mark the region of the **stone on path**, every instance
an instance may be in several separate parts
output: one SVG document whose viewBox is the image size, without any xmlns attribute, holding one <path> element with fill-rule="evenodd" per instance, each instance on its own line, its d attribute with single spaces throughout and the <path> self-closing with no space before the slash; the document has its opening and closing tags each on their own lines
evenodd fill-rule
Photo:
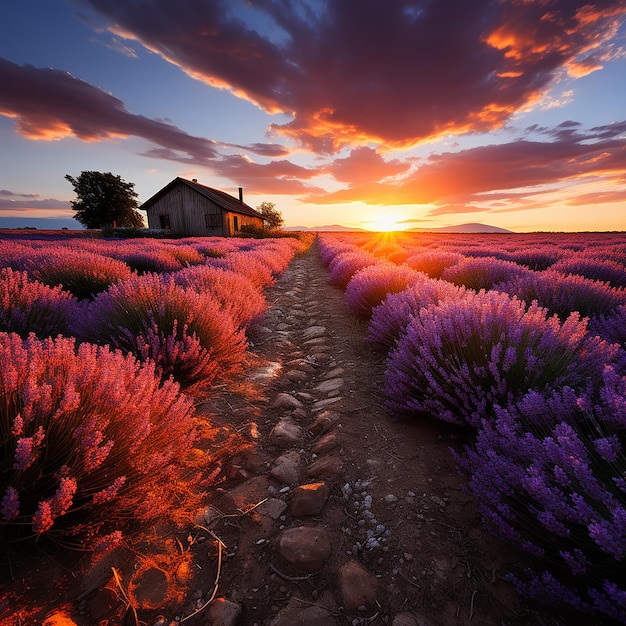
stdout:
<svg viewBox="0 0 626 626">
<path fill-rule="evenodd" d="M 317 411 L 325 409 L 329 406 L 333 404 L 342 400 L 343 399 L 339 396 L 335 397 L 329 398 L 316 402 L 312 407 L 313 411 Z"/>
<path fill-rule="evenodd" d="M 320 413 L 319 413 L 308 429 L 311 434 L 315 436 L 328 432 L 332 428 L 338 423 L 341 417 L 339 413 L 331 411 L 325 411 Z"/>
<path fill-rule="evenodd" d="M 333 430 L 322 437 L 311 449 L 312 453 L 317 455 L 324 454 L 328 452 L 338 446 L 339 442 L 339 437 L 337 431 Z"/>
<path fill-rule="evenodd" d="M 270 442 L 283 448 L 287 448 L 297 445 L 303 438 L 303 430 L 289 419 L 281 419 L 274 427 L 270 433 L 269 438 Z"/>
<path fill-rule="evenodd" d="M 308 468 L 306 472 L 307 476 L 324 479 L 334 477 L 341 473 L 343 466 L 343 462 L 338 456 L 330 455 L 321 458 Z"/>
<path fill-rule="evenodd" d="M 339 389 L 344 386 L 344 378 L 335 378 L 326 380 L 321 383 L 314 388 L 317 391 L 324 393 Z"/>
<path fill-rule="evenodd" d="M 274 498 L 270 498 L 256 507 L 255 511 L 261 515 L 266 515 L 275 520 L 279 519 L 286 509 L 287 505 L 284 501 Z"/>
<path fill-rule="evenodd" d="M 294 516 L 312 516 L 319 515 L 323 509 L 329 496 L 329 489 L 325 482 L 318 482 L 296 487 L 293 492 L 290 507 L 290 513 Z"/>
<path fill-rule="evenodd" d="M 283 377 L 286 380 L 291 383 L 300 383 L 304 382 L 309 379 L 309 375 L 305 372 L 300 370 L 300 369 L 296 369 L 286 373 Z"/>
<path fill-rule="evenodd" d="M 307 340 L 316 338 L 321 337 L 326 333 L 326 327 L 317 325 L 316 326 L 312 326 L 306 329 L 303 333 L 303 339 Z"/>
<path fill-rule="evenodd" d="M 276 459 L 270 473 L 276 480 L 286 485 L 295 484 L 299 479 L 299 473 L 301 462 L 300 454 L 296 451 L 291 451 L 282 455 Z"/>
<path fill-rule="evenodd" d="M 345 373 L 345 371 L 343 367 L 336 367 L 323 376 L 324 379 L 329 379 L 339 377 L 343 374 Z"/>
<path fill-rule="evenodd" d="M 216 598 L 209 607 L 208 612 L 209 623 L 212 626 L 235 626 L 242 613 L 242 607 L 238 604 L 223 598 Z"/>
<path fill-rule="evenodd" d="M 296 398 L 286 393 L 281 393 L 277 395 L 272 404 L 272 408 L 281 408 L 291 410 L 299 408 L 303 408 L 303 403 Z"/>
<path fill-rule="evenodd" d="M 367 606 L 373 603 L 376 598 L 378 584 L 378 580 L 357 561 L 352 560 L 340 567 L 339 574 L 339 584 L 342 598 L 345 605 L 348 609 L 353 610 L 357 609 L 362 606 Z"/>
<path fill-rule="evenodd" d="M 321 570 L 331 553 L 331 544 L 327 533 L 323 528 L 315 527 L 297 527 L 286 530 L 281 534 L 278 545 L 278 554 L 284 561 L 300 572 L 311 573 Z"/>
</svg>

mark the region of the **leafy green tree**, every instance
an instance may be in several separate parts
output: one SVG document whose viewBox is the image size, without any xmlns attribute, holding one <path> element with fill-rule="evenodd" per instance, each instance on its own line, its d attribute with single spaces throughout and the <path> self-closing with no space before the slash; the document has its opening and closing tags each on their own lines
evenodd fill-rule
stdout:
<svg viewBox="0 0 626 626">
<path fill-rule="evenodd" d="M 277 230 L 283 227 L 284 221 L 281 212 L 275 208 L 275 203 L 268 201 L 264 201 L 256 208 L 262 214 L 265 228 L 269 230 Z"/>
<path fill-rule="evenodd" d="M 90 230 L 110 226 L 129 228 L 141 228 L 145 226 L 143 217 L 136 209 L 138 205 L 137 199 L 138 195 L 134 190 L 134 183 L 125 182 L 119 175 L 94 171 L 84 171 L 76 178 L 69 175 L 64 176 L 74 187 L 79 200 L 70 202 L 76 214 L 74 218 Z"/>
</svg>

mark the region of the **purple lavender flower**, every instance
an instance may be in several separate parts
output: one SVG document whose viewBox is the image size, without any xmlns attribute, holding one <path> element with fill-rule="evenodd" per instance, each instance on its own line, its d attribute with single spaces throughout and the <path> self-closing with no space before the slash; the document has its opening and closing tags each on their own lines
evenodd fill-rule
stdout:
<svg viewBox="0 0 626 626">
<path fill-rule="evenodd" d="M 548 318 L 545 310 L 533 305 L 526 309 L 524 303 L 503 293 L 491 292 L 468 292 L 461 298 L 443 301 L 437 306 L 422 310 L 411 321 L 395 349 L 390 352 L 385 379 L 389 408 L 400 414 L 430 414 L 454 423 L 468 423 L 476 427 L 497 403 L 505 407 L 532 389 L 543 390 L 568 385 L 575 388 L 583 388 L 590 384 L 599 387 L 604 365 L 613 358 L 617 349 L 587 334 L 585 323 L 574 314 L 561 325 L 555 317 Z"/>
</svg>

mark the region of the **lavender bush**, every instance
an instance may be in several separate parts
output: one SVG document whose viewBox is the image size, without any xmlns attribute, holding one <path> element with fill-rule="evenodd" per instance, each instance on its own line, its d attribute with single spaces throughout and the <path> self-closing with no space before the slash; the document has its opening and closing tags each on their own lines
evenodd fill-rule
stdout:
<svg viewBox="0 0 626 626">
<path fill-rule="evenodd" d="M 0 333 L 0 533 L 5 537 L 22 538 L 48 536 L 77 547 L 92 548 L 102 535 L 124 531 L 131 520 L 147 521 L 168 515 L 177 499 L 188 492 L 190 482 L 188 454 L 195 439 L 192 399 L 180 393 L 178 385 L 170 381 L 160 384 L 152 363 L 140 364 L 134 357 L 86 343 L 76 347 L 73 339 L 65 338 L 39 340 L 32 336 L 24 341 L 16 334 Z"/>
<path fill-rule="evenodd" d="M 79 299 L 87 299 L 107 289 L 110 285 L 130 277 L 132 272 L 129 267 L 121 261 L 98 254 L 67 246 L 49 245 L 39 249 L 37 253 L 23 260 L 22 268 L 33 278 L 52 287 L 60 285 Z"/>
<path fill-rule="evenodd" d="M 599 400 L 592 400 L 567 388 L 546 396 L 533 392 L 508 409 L 495 408 L 496 419 L 482 421 L 475 444 L 465 446 L 464 453 L 455 455 L 460 468 L 469 477 L 469 488 L 474 494 L 487 527 L 497 535 L 538 557 L 536 567 L 510 576 L 519 591 L 534 600 L 557 605 L 567 605 L 591 615 L 605 615 L 622 623 L 626 623 L 626 580 L 623 573 L 626 563 L 626 437 L 626 381 L 608 367 Z"/>
<path fill-rule="evenodd" d="M 274 283 L 274 279 L 271 267 L 257 256 L 249 252 L 239 252 L 231 252 L 224 257 L 210 261 L 212 266 L 230 270 L 248 278 L 259 290 Z"/>
<path fill-rule="evenodd" d="M 353 314 L 367 318 L 371 315 L 373 307 L 379 305 L 388 295 L 402 291 L 411 285 L 417 283 L 422 283 L 428 280 L 425 275 L 421 273 L 404 266 L 398 266 L 390 263 L 380 262 L 364 268 L 356 272 L 346 286 L 345 299 L 347 307 Z"/>
<path fill-rule="evenodd" d="M 444 270 L 458 263 L 463 259 L 462 255 L 455 252 L 444 250 L 423 250 L 408 257 L 404 263 L 411 268 L 425 273 L 432 278 L 440 278 Z"/>
<path fill-rule="evenodd" d="M 182 287 L 191 289 L 216 301 L 224 311 L 231 315 L 237 324 L 238 328 L 245 328 L 261 315 L 266 308 L 266 300 L 261 292 L 249 279 L 242 275 L 225 269 L 202 265 L 184 269 L 172 275 L 174 282 Z"/>
<path fill-rule="evenodd" d="M 339 253 L 328 265 L 328 282 L 333 285 L 344 289 L 350 280 L 356 272 L 366 267 L 379 263 L 379 260 L 373 255 L 360 249 L 352 252 Z"/>
<path fill-rule="evenodd" d="M 567 275 L 570 274 L 579 275 L 591 280 L 604 282 L 609 284 L 613 287 L 626 287 L 626 265 L 610 259 L 601 259 L 586 255 L 578 255 L 576 256 L 569 256 L 560 260 L 551 267 L 551 269 Z"/>
<path fill-rule="evenodd" d="M 441 274 L 441 278 L 459 285 L 463 285 L 469 289 L 479 290 L 492 288 L 495 284 L 505 282 L 518 277 L 523 277 L 531 273 L 529 269 L 518 264 L 491 256 L 482 257 L 467 257 L 447 268 Z"/>
<path fill-rule="evenodd" d="M 59 287 L 50 287 L 38 281 L 31 280 L 25 272 L 14 271 L 10 268 L 1 268 L 0 273 L 0 332 L 14 332 L 25 338 L 32 332 L 42 338 L 53 336 L 70 334 L 70 325 L 71 321 L 77 313 L 77 300 L 68 292 Z"/>
<path fill-rule="evenodd" d="M 114 285 L 85 307 L 84 313 L 75 323 L 76 336 L 82 340 L 111 346 L 134 355 L 142 361 L 154 360 L 161 376 L 165 379 L 171 376 L 186 390 L 210 384 L 216 376 L 227 373 L 242 362 L 246 346 L 245 336 L 242 330 L 238 330 L 233 318 L 211 297 L 177 285 L 170 277 L 153 274 L 146 274 Z"/>
<path fill-rule="evenodd" d="M 467 423 L 476 427 L 496 404 L 506 406 L 531 390 L 547 390 L 567 385 L 577 389 L 588 386 L 597 387 L 605 363 L 614 357 L 616 348 L 587 333 L 586 324 L 574 313 L 561 324 L 556 317 L 548 317 L 546 310 L 534 304 L 527 308 L 524 303 L 503 293 L 482 291 L 478 293 L 466 292 L 463 298 L 443 301 L 435 307 L 420 310 L 418 316 L 412 319 L 395 349 L 390 352 L 385 380 L 389 408 L 399 414 L 427 413 L 453 423 Z"/>
<path fill-rule="evenodd" d="M 419 315 L 420 308 L 434 306 L 444 299 L 462 298 L 466 290 L 464 286 L 457 286 L 446 281 L 431 279 L 426 279 L 417 282 L 403 291 L 389 295 L 377 306 L 373 308 L 367 332 L 367 341 L 376 349 L 383 352 L 388 352 L 405 332 L 411 320 Z"/>
<path fill-rule="evenodd" d="M 621 305 L 626 303 L 626 291 L 610 287 L 605 283 L 588 279 L 577 275 L 565 275 L 554 270 L 550 269 L 543 272 L 533 272 L 523 275 L 518 275 L 510 279 L 494 285 L 493 288 L 508 293 L 528 302 L 535 300 L 543 307 L 556 314 L 562 319 L 568 317 L 572 311 L 577 311 L 582 316 L 591 318 L 603 315 L 609 315 Z"/>
</svg>

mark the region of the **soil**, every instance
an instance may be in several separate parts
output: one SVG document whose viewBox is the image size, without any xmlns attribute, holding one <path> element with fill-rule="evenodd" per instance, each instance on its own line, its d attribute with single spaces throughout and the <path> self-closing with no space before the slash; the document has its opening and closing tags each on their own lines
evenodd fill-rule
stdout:
<svg viewBox="0 0 626 626">
<path fill-rule="evenodd" d="M 448 448 L 460 445 L 462 433 L 434 419 L 394 421 L 386 410 L 381 389 L 384 357 L 373 352 L 365 341 L 366 325 L 353 317 L 344 306 L 342 291 L 329 285 L 315 246 L 295 259 L 266 294 L 270 307 L 261 323 L 252 330 L 248 363 L 236 381 L 197 399 L 199 416 L 205 421 L 205 443 L 211 447 L 213 483 L 193 525 L 147 529 L 145 540 L 117 551 L 95 565 L 37 551 L 17 562 L 2 560 L 3 597 L 0 612 L 1 624 L 96 625 L 186 623 L 190 626 L 214 624 L 260 626 L 390 624 L 398 626 L 478 625 L 558 625 L 568 621 L 541 607 L 529 606 L 503 578 L 513 568 L 523 566 L 525 557 L 483 530 L 474 499 L 465 490 Z M 299 486 L 324 482 L 315 502 L 294 508 Z M 315 530 L 313 547 L 306 533 L 284 534 L 302 527 Z M 290 463 L 277 469 L 275 459 L 291 452 Z M 277 422 L 290 427 L 276 432 Z M 295 535 L 296 547 L 286 540 Z"/>
</svg>

